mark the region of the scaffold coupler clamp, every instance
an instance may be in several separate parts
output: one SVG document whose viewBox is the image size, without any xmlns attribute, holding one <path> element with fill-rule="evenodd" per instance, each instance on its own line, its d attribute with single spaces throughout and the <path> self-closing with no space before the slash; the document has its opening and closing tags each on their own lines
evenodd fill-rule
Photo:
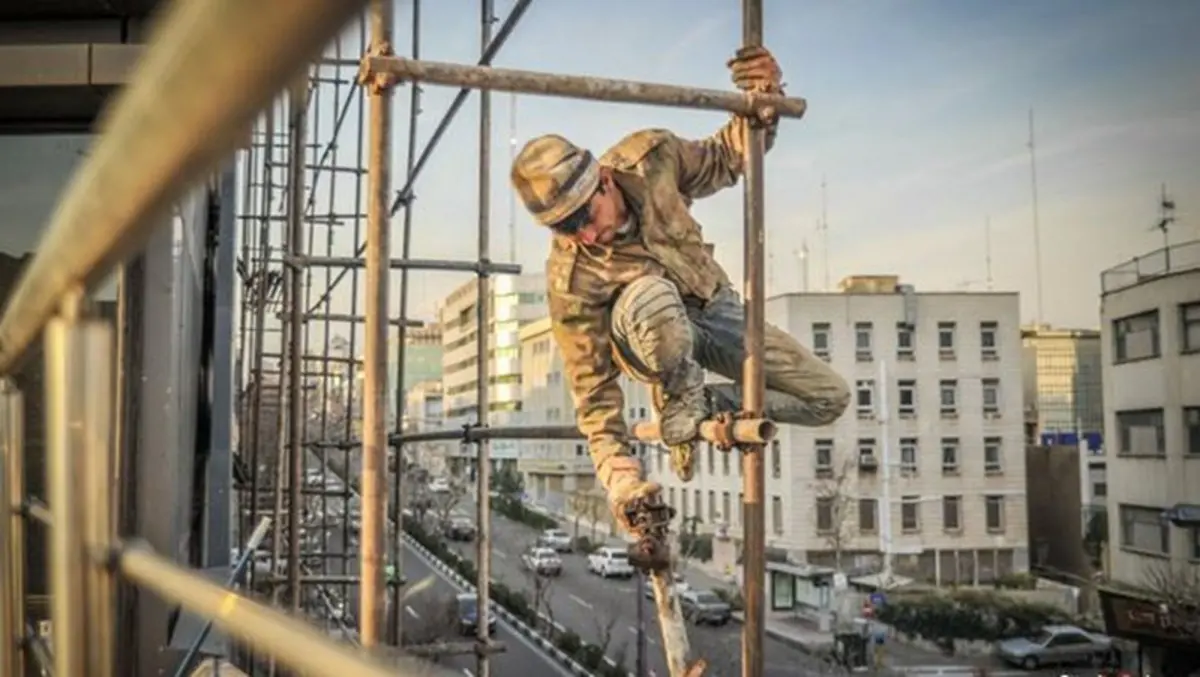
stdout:
<svg viewBox="0 0 1200 677">
<path fill-rule="evenodd" d="M 381 41 L 373 44 L 360 63 L 358 75 L 358 82 L 371 94 L 380 94 L 394 87 L 400 81 L 397 76 L 387 72 L 377 72 L 372 69 L 371 57 L 388 57 L 395 56 L 391 42 Z"/>
<path fill-rule="evenodd" d="M 464 444 L 470 444 L 477 441 L 473 439 L 471 434 L 472 430 L 484 427 L 482 423 L 478 422 L 467 422 L 461 425 L 463 431 L 462 442 Z"/>
</svg>

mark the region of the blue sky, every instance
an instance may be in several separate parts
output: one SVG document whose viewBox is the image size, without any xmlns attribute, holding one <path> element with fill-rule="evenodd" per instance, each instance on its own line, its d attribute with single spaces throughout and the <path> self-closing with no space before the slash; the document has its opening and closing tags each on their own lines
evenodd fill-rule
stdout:
<svg viewBox="0 0 1200 677">
<path fill-rule="evenodd" d="M 993 288 L 1021 292 L 1024 320 L 1036 315 L 1028 125 L 1030 106 L 1036 114 L 1045 322 L 1096 327 L 1100 271 L 1161 246 L 1161 235 L 1151 231 L 1162 182 L 1181 205 L 1172 241 L 1196 240 L 1200 206 L 1200 40 L 1200 4 L 1186 0 L 1145 3 L 1086 0 L 988 2 L 960 0 L 821 2 L 766 2 L 766 41 L 782 64 L 790 93 L 808 98 L 811 107 L 804 121 L 785 121 L 767 164 L 768 251 L 773 252 L 769 292 L 799 291 L 802 283 L 795 251 L 806 240 L 811 250 L 810 289 L 824 289 L 826 248 L 815 227 L 821 211 L 821 176 L 827 177 L 829 276 L 833 284 L 849 273 L 895 273 L 922 290 L 985 289 L 986 221 L 990 219 Z M 740 41 L 740 3 L 729 0 L 617 0 L 535 0 L 494 65 L 724 88 L 729 84 L 724 62 Z M 471 97 L 417 184 L 412 256 L 422 258 L 474 259 L 477 217 L 477 98 Z M 518 144 L 539 133 L 561 133 L 599 152 L 631 130 L 666 126 L 685 136 L 701 137 L 723 124 L 725 114 L 520 96 L 515 119 Z M 471 0 L 426 1 L 422 10 L 422 58 L 473 63 L 479 52 L 479 7 Z M 511 196 L 507 181 L 512 117 L 510 95 L 493 94 L 492 258 L 509 260 Z M 694 210 L 732 278 L 741 280 L 741 190 L 734 189 L 697 204 Z M 541 272 L 548 242 L 518 204 L 515 213 L 517 262 L 530 272 Z M 460 274 L 420 273 L 412 275 L 413 314 L 432 316 L 438 299 L 466 278 Z M 426 87 L 417 137 L 422 146 L 452 97 L 453 89 Z M 403 86 L 394 98 L 396 187 L 403 183 L 409 90 Z M 411 2 L 398 2 L 396 50 L 408 54 Z M 328 91 L 320 104 L 323 141 L 328 139 L 333 97 Z M 340 135 L 342 154 L 353 152 L 354 112 Z M 350 249 L 349 228 L 339 231 L 335 252 Z M 339 180 L 339 204 L 353 199 L 347 180 Z M 346 35 L 346 57 L 357 52 L 357 30 Z M 503 18 L 512 2 L 500 0 L 496 13 Z M 348 283 L 334 298 L 348 303 Z M 399 218 L 392 244 L 399 255 Z"/>
</svg>

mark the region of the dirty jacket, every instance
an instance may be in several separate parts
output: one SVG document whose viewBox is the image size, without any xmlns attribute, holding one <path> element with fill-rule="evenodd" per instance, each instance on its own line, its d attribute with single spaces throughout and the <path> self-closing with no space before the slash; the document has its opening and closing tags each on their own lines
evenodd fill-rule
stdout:
<svg viewBox="0 0 1200 677">
<path fill-rule="evenodd" d="M 610 308 L 625 285 L 644 275 L 663 275 L 675 283 L 686 301 L 707 302 L 730 279 L 712 256 L 712 246 L 704 243 L 701 225 L 689 214 L 692 201 L 736 184 L 742 172 L 743 119 L 735 117 L 715 134 L 702 140 L 685 140 L 664 129 L 647 129 L 630 134 L 605 153 L 598 162 L 613 169 L 614 177 L 637 221 L 636 231 L 607 247 L 583 245 L 569 236 L 554 235 L 547 266 L 548 307 L 574 401 L 578 428 L 588 438 L 591 455 L 598 472 L 609 457 L 628 453 L 623 394 L 618 382 L 620 370 L 614 354 L 610 330 Z M 775 127 L 767 129 L 767 148 L 773 143 Z M 607 473 L 600 473 L 604 484 Z"/>
</svg>

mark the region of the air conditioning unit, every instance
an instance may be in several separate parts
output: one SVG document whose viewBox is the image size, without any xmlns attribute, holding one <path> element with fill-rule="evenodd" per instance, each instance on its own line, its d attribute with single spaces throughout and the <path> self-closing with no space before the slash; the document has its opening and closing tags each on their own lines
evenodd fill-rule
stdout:
<svg viewBox="0 0 1200 677">
<path fill-rule="evenodd" d="M 878 462 L 876 456 L 873 454 L 860 454 L 859 459 L 859 468 L 863 470 L 876 470 L 878 467 Z"/>
</svg>

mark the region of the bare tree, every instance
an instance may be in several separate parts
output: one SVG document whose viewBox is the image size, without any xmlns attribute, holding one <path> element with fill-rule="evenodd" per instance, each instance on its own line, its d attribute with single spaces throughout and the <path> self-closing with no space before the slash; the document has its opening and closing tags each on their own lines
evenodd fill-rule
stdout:
<svg viewBox="0 0 1200 677">
<path fill-rule="evenodd" d="M 438 529 L 444 528 L 455 508 L 463 501 L 467 494 L 467 489 L 465 484 L 455 479 L 449 483 L 447 490 L 434 492 L 430 492 L 431 505 L 437 524 Z"/>
<path fill-rule="evenodd" d="M 441 643 L 447 643 L 459 639 L 457 604 L 453 597 L 426 595 L 420 595 L 410 599 L 406 599 L 404 612 L 413 618 L 413 622 L 407 622 L 402 625 L 403 638 L 402 645 L 406 647 L 435 645 Z"/>
<path fill-rule="evenodd" d="M 612 646 L 618 621 L 620 617 L 615 601 L 611 600 L 606 604 L 593 608 L 593 620 L 596 640 L 593 644 L 605 655 L 609 655 L 609 650 Z"/>
<path fill-rule="evenodd" d="M 552 637 L 556 629 L 552 604 L 553 590 L 556 578 L 540 574 L 532 569 L 524 568 L 525 579 L 525 587 L 528 591 L 530 596 L 529 604 L 540 624 L 544 618 L 543 630 Z"/>
<path fill-rule="evenodd" d="M 854 498 L 851 492 L 850 482 L 855 468 L 853 459 L 847 459 L 839 468 L 815 483 L 817 506 L 816 518 L 818 531 L 833 553 L 835 569 L 841 570 L 843 552 L 854 532 L 853 508 Z"/>
<path fill-rule="evenodd" d="M 1192 613 L 1200 611 L 1200 568 L 1163 562 L 1148 570 L 1144 576 L 1144 587 L 1157 599 L 1161 600 L 1168 608 L 1175 607 L 1181 614 L 1185 611 Z"/>
</svg>

